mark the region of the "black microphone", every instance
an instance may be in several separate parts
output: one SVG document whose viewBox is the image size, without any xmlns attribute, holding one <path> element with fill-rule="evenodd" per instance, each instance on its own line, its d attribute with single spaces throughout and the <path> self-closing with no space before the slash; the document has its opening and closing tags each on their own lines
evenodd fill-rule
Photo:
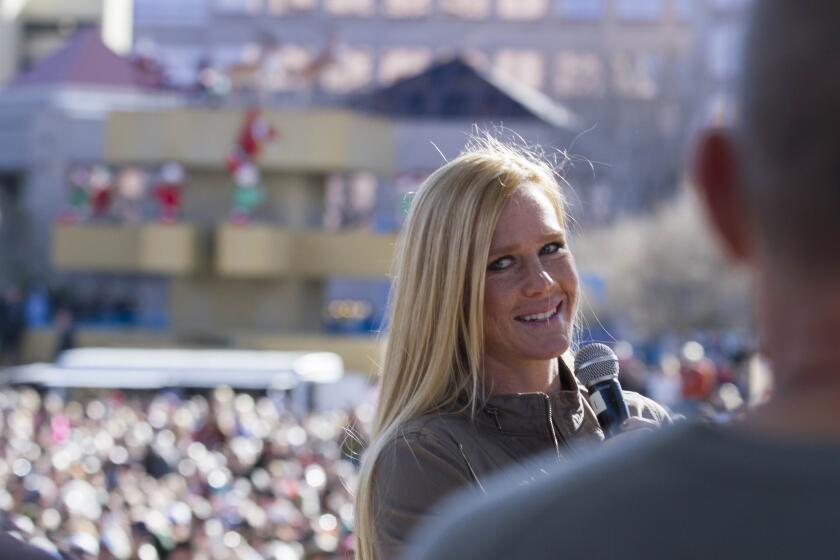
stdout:
<svg viewBox="0 0 840 560">
<path fill-rule="evenodd" d="M 601 343 L 591 343 L 580 349 L 575 358 L 575 375 L 587 388 L 589 392 L 589 401 L 597 416 L 597 420 L 609 438 L 621 432 L 621 423 L 629 417 L 629 411 L 625 402 L 621 386 L 618 380 L 619 366 L 617 356 L 609 346 Z"/>
</svg>

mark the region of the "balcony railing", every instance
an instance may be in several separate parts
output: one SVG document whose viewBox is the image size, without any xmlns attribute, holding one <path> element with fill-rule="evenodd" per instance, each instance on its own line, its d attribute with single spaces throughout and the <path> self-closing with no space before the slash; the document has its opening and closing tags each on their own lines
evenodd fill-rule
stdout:
<svg viewBox="0 0 840 560">
<path fill-rule="evenodd" d="M 335 171 L 366 171 L 387 173 L 392 170 L 395 159 L 393 126 L 386 120 L 344 110 L 313 110 L 309 111 L 266 111 L 262 114 L 278 132 L 277 138 L 267 144 L 259 160 L 260 167 L 267 171 L 281 171 L 327 173 Z M 242 110 L 232 109 L 222 110 L 190 107 L 174 111 L 112 113 L 108 119 L 105 135 L 106 161 L 137 164 L 174 160 L 189 168 L 222 169 L 242 122 Z"/>
<path fill-rule="evenodd" d="M 184 275 L 194 272 L 200 260 L 198 234 L 193 227 L 186 225 L 161 225 L 153 224 L 133 226 L 91 223 L 87 224 L 59 224 L 53 229 L 52 262 L 56 268 L 64 270 L 151 273 L 171 275 Z"/>
<path fill-rule="evenodd" d="M 222 225 L 216 230 L 214 251 L 207 245 L 199 243 L 199 232 L 190 225 L 162 225 L 152 224 L 136 226 L 91 223 L 87 224 L 60 224 L 55 227 L 52 248 L 52 262 L 55 267 L 62 270 L 147 273 L 180 276 L 195 273 L 214 256 L 213 267 L 205 272 L 220 277 L 250 279 L 291 277 L 304 278 L 342 277 L 380 278 L 388 274 L 395 240 L 395 235 L 355 231 L 346 232 L 296 231 L 264 225 Z"/>
<path fill-rule="evenodd" d="M 305 277 L 347 276 L 356 277 L 383 277 L 388 273 L 392 259 L 395 236 L 363 232 L 300 232 L 264 226 L 239 226 L 227 225 L 217 229 L 215 270 L 220 276 L 244 278 L 264 278 L 288 276 Z"/>
</svg>

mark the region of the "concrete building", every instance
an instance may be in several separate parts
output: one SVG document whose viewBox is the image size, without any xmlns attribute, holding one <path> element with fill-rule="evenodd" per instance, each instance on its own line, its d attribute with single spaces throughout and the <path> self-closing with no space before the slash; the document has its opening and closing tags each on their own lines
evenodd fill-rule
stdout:
<svg viewBox="0 0 840 560">
<path fill-rule="evenodd" d="M 698 83 L 698 95 L 699 103 L 697 117 L 708 123 L 730 124 L 735 117 L 737 110 L 735 106 L 735 90 L 739 73 L 739 64 L 746 23 L 746 12 L 753 0 L 709 0 L 704 2 L 697 18 L 698 40 L 697 39 L 696 64 L 701 78 Z"/>
<path fill-rule="evenodd" d="M 697 101 L 695 54 L 697 10 L 702 2 L 691 0 L 217 0 L 186 0 L 176 3 L 160 0 L 135 0 L 135 49 L 163 62 L 172 83 L 192 88 L 210 68 L 226 75 L 232 95 L 244 90 L 288 104 L 339 103 L 349 94 L 385 87 L 404 77 L 418 73 L 436 61 L 460 54 L 476 67 L 505 81 L 536 89 L 580 116 L 582 133 L 572 145 L 557 145 L 596 163 L 593 170 L 581 170 L 579 195 L 590 210 L 586 218 L 595 222 L 611 219 L 616 213 L 650 208 L 676 188 L 685 136 Z"/>
<path fill-rule="evenodd" d="M 509 127 L 533 139 L 551 144 L 567 142 L 576 134 L 576 116 L 537 92 L 500 84 L 457 58 L 384 90 L 331 107 L 264 107 L 262 115 L 277 134 L 258 157 L 265 199 L 248 224 L 231 222 L 233 183 L 227 163 L 246 109 L 233 103 L 219 104 L 159 86 L 156 73 L 105 48 L 94 29 L 75 34 L 62 48 L 13 80 L 0 96 L 0 162 L 7 195 L 3 233 L 4 280 L 60 289 L 82 320 L 78 341 L 82 346 L 220 347 L 337 352 L 351 371 L 374 372 L 379 342 L 373 334 L 382 319 L 393 242 L 400 219 L 401 196 L 412 191 L 423 177 L 461 149 L 473 124 L 503 118 Z M 78 164 L 105 164 L 115 176 L 126 169 L 144 170 L 150 178 L 169 160 L 186 168 L 181 216 L 175 224 L 156 221 L 149 195 L 129 222 L 113 211 L 96 219 L 57 220 L 68 210 L 68 185 Z M 55 343 L 52 329 L 44 324 L 30 333 L 26 359 L 48 359 Z M 443 100 L 474 97 L 490 104 L 490 112 L 471 102 L 444 107 Z M 402 114 L 392 109 L 412 102 L 428 108 L 420 115 Z M 448 88 L 433 87 L 442 72 L 453 78 Z M 374 115 L 370 101 L 381 107 Z"/>
<path fill-rule="evenodd" d="M 144 109 L 179 105 L 178 98 L 154 87 L 150 76 L 104 46 L 95 28 L 86 28 L 76 32 L 61 48 L 42 59 L 34 66 L 18 75 L 0 92 L 0 210 L 3 220 L 0 239 L 3 249 L 0 253 L 0 281 L 43 279 L 49 269 L 49 226 L 57 217 L 65 201 L 66 171 L 72 162 L 98 162 L 104 149 L 103 125 L 110 111 L 125 109 Z"/>
<path fill-rule="evenodd" d="M 132 45 L 132 32 L 133 0 L 75 0 L 71 2 L 59 2 L 52 0 L 0 0 L 0 86 L 61 46 L 76 31 L 83 28 L 99 28 L 105 44 L 118 53 L 127 53 Z"/>
<path fill-rule="evenodd" d="M 65 47 L 18 76 L 0 95 L 0 186 L 2 282 L 59 285 L 79 301 L 112 303 L 99 325 L 85 324 L 78 334 L 81 345 L 230 347 L 337 351 L 351 370 L 373 372 L 379 349 L 369 331 L 381 323 L 393 232 L 399 226 L 402 201 L 431 170 L 458 153 L 475 123 L 487 129 L 503 122 L 507 133 L 548 149 L 569 147 L 583 157 L 566 174 L 578 191 L 570 197 L 584 222 L 607 221 L 617 213 L 651 206 L 676 185 L 683 142 L 702 111 L 715 106 L 711 99 L 728 88 L 734 71 L 719 68 L 731 54 L 727 23 L 737 21 L 738 10 L 724 2 L 586 0 L 526 1 L 220 0 L 136 1 L 134 8 L 135 55 L 162 63 L 166 76 L 103 48 L 96 31 L 75 35 Z M 176 224 L 157 224 L 146 207 L 145 219 L 129 225 L 106 221 L 53 225 L 65 205 L 68 174 L 75 164 L 106 163 L 114 172 L 134 166 L 152 175 L 170 159 L 187 168 L 182 219 Z M 247 227 L 230 223 L 232 181 L 224 165 L 247 104 L 261 102 L 264 116 L 279 133 L 260 159 L 266 200 Z M 29 358 L 48 358 L 54 340 L 48 327 L 30 336 Z"/>
<path fill-rule="evenodd" d="M 172 159 L 186 167 L 183 218 L 178 224 L 143 223 L 135 225 L 94 223 L 59 225 L 54 230 L 51 258 L 56 269 L 86 274 L 89 279 L 96 273 L 157 280 L 163 301 L 146 298 L 137 303 L 147 311 L 157 308 L 168 317 L 162 328 L 152 330 L 140 328 L 90 332 L 83 344 L 178 346 L 212 346 L 291 350 L 327 350 L 339 353 L 350 370 L 372 372 L 377 352 L 377 341 L 372 335 L 351 337 L 331 336 L 324 332 L 326 283 L 332 277 L 381 278 L 388 272 L 394 236 L 361 230 L 324 231 L 323 220 L 328 174 L 361 172 L 389 174 L 393 159 L 393 127 L 386 121 L 344 111 L 268 111 L 264 114 L 282 135 L 266 149 L 260 160 L 266 198 L 261 221 L 241 226 L 228 222 L 232 189 L 224 158 L 230 150 L 230 135 L 221 133 L 238 129 L 241 109 L 217 110 L 196 107 L 171 110 L 112 112 L 105 123 L 105 159 L 112 167 L 147 166 Z"/>
</svg>

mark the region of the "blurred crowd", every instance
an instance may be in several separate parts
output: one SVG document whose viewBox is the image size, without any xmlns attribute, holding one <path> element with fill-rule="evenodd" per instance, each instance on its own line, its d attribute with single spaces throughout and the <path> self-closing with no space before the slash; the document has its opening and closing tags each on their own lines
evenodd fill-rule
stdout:
<svg viewBox="0 0 840 560">
<path fill-rule="evenodd" d="M 750 344 L 734 333 L 716 334 L 700 333 L 695 340 L 658 340 L 645 349 L 637 350 L 629 342 L 619 341 L 613 345 L 620 362 L 620 380 L 623 387 L 646 395 L 686 417 L 713 420 L 724 420 L 737 416 L 743 411 L 764 401 L 772 389 L 772 379 L 767 368 Z"/>
<path fill-rule="evenodd" d="M 304 414 L 282 395 L 236 392 L 224 386 L 205 392 L 64 391 L 6 387 L 0 391 L 0 527 L 51 552 L 56 558 L 225 559 L 309 559 L 344 558 L 352 554 L 353 493 L 362 438 L 360 425 L 372 415 L 369 402 L 354 409 Z M 625 388 L 646 394 L 684 416 L 717 419 L 730 418 L 767 397 L 771 387 L 769 375 L 747 346 L 700 338 L 686 342 L 659 344 L 655 353 L 621 342 L 613 344 L 621 363 L 621 382 Z"/>
<path fill-rule="evenodd" d="M 357 422 L 356 410 L 314 413 L 298 418 L 289 412 L 280 397 L 239 393 L 222 386 L 205 394 L 153 393 L 113 391 L 66 395 L 61 392 L 6 388 L 0 392 L 0 517 L 4 529 L 51 552 L 56 558 L 225 559 L 310 559 L 343 558 L 351 548 L 352 508 L 351 489 L 355 483 L 358 440 L 352 428 Z"/>
</svg>

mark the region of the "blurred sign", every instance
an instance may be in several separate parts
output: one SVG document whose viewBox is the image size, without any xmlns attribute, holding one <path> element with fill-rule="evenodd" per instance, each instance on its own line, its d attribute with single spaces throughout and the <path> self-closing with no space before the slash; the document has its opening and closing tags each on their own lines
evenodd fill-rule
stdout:
<svg viewBox="0 0 840 560">
<path fill-rule="evenodd" d="M 13 384 L 31 384 L 60 387 L 155 389 L 163 387 L 184 387 L 207 388 L 222 385 L 248 389 L 265 389 L 277 386 L 289 387 L 301 382 L 314 383 L 332 383 L 342 378 L 344 373 L 343 361 L 338 355 L 330 352 L 287 352 L 265 351 L 98 348 L 84 348 L 64 351 L 54 364 L 35 364 L 11 368 L 5 371 L 4 380 Z"/>
</svg>

